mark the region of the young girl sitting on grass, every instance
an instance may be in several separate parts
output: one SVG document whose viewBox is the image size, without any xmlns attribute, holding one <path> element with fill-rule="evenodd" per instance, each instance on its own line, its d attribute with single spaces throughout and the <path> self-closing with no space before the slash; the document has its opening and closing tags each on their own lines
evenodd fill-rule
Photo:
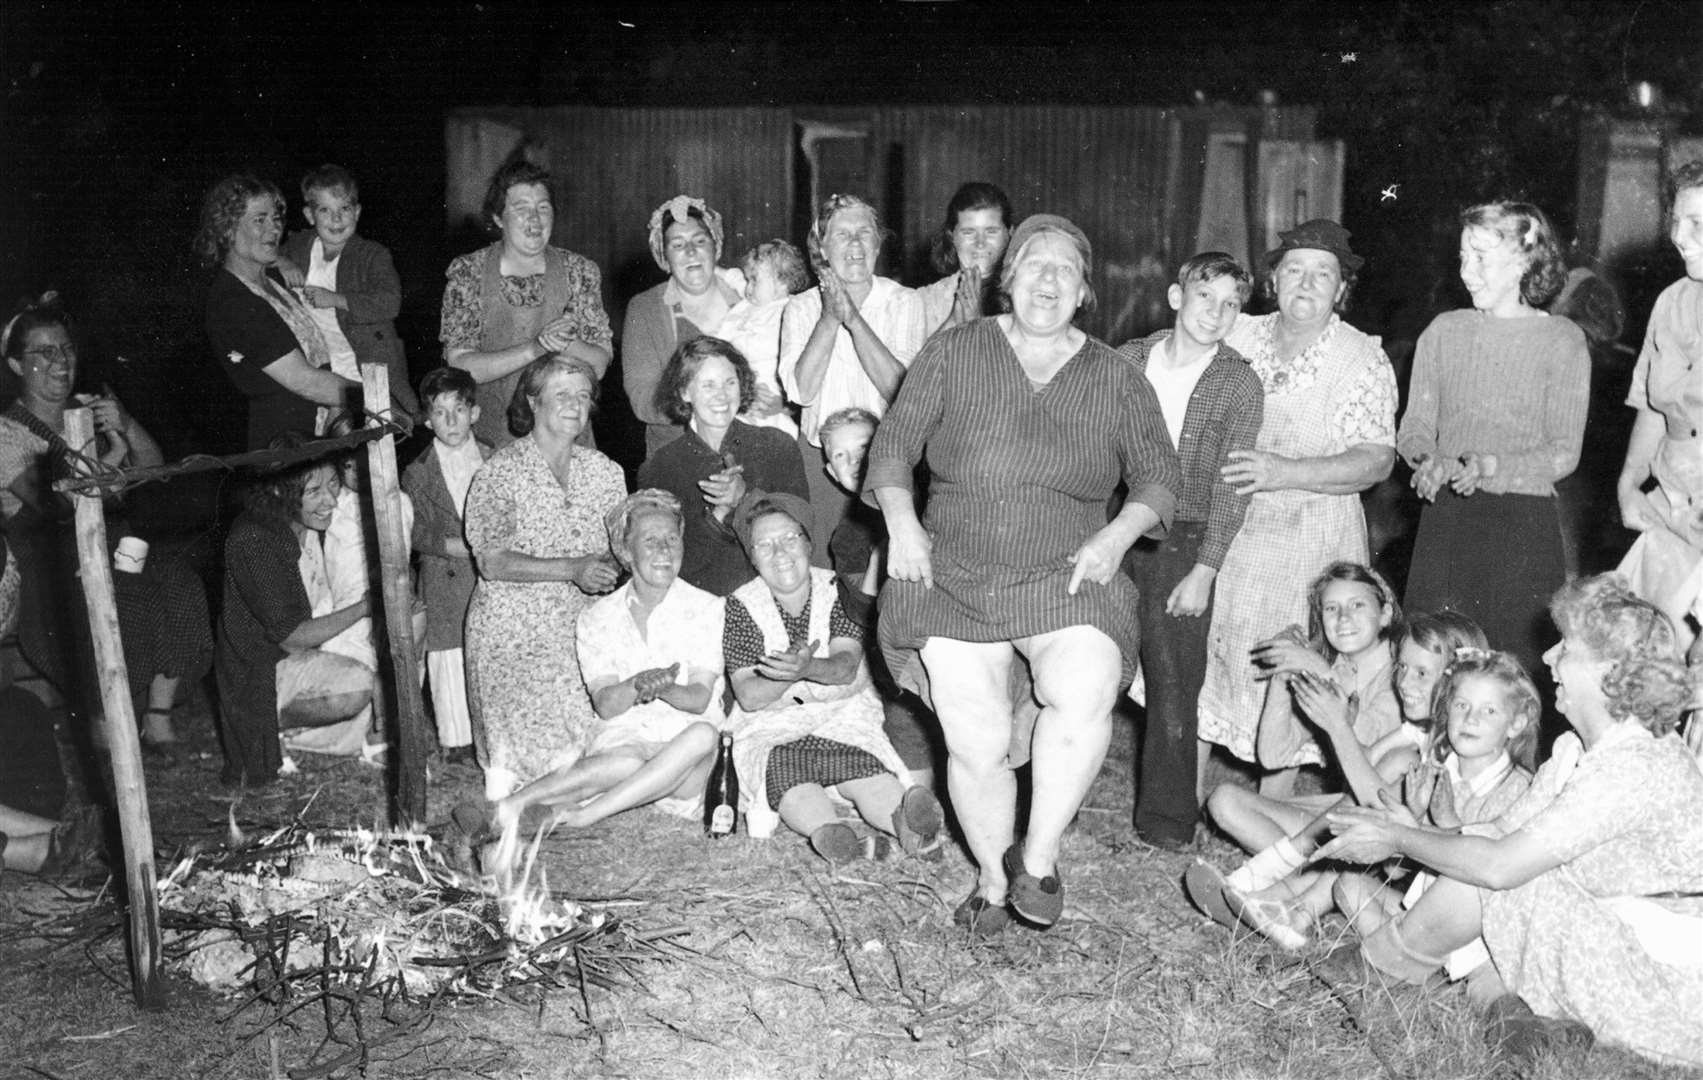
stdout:
<svg viewBox="0 0 1703 1080">
<path fill-rule="evenodd" d="M 1343 800 L 1375 803 L 1380 788 L 1398 779 L 1419 761 L 1419 749 L 1428 741 L 1433 691 L 1456 647 L 1484 645 L 1483 634 L 1471 620 L 1449 611 L 1433 616 L 1417 615 L 1398 636 L 1396 675 L 1384 689 L 1396 702 L 1403 721 L 1379 737 L 1368 739 L 1357 722 L 1360 700 L 1381 700 L 1376 692 L 1351 700 L 1336 683 L 1308 674 L 1292 677 L 1291 688 L 1297 703 L 1326 735 L 1349 793 L 1274 800 L 1231 785 L 1221 785 L 1208 800 L 1207 811 L 1246 850 L 1259 853 L 1227 876 L 1201 861 L 1185 874 L 1185 886 L 1195 906 L 1225 926 L 1236 927 L 1239 919 L 1228 898 L 1234 896 L 1240 909 L 1248 897 L 1281 882 L 1285 898 L 1317 886 L 1313 904 L 1321 910 L 1330 905 L 1330 881 L 1319 882 L 1315 874 L 1296 874 L 1312 852 L 1329 839 L 1322 813 Z M 1395 604 L 1373 572 L 1353 567 L 1374 584 L 1325 576 L 1328 588 L 1314 590 L 1321 600 L 1378 596 L 1391 612 Z M 1299 929 L 1286 942 L 1296 948 L 1305 938 Z M 1353 634 L 1339 633 L 1339 640 L 1349 644 Z"/>
<path fill-rule="evenodd" d="M 1403 779 L 1399 802 L 1417 821 L 1440 829 L 1459 830 L 1466 826 L 1491 827 L 1531 785 L 1531 768 L 1542 707 L 1533 681 L 1513 654 L 1463 647 L 1447 669 L 1435 695 L 1440 716 L 1422 760 Z M 1405 907 L 1411 907 L 1436 878 L 1421 870 L 1404 894 L 1392 887 L 1381 873 L 1339 873 L 1332 892 L 1335 907 L 1347 916 L 1361 938 L 1373 934 Z M 1463 980 L 1490 960 L 1481 938 L 1451 953 L 1444 967 L 1451 979 Z M 1384 803 L 1393 809 L 1397 799 L 1386 789 Z"/>
</svg>

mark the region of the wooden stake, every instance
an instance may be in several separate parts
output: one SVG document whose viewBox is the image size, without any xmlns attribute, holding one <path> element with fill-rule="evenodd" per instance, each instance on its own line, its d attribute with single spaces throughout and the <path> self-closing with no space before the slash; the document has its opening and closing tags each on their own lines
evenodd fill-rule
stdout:
<svg viewBox="0 0 1703 1080">
<path fill-rule="evenodd" d="M 420 666 L 412 630 L 412 582 L 409 565 L 410 539 L 404 526 L 394 436 L 388 434 L 368 444 L 369 490 L 375 512 L 386 632 L 389 644 L 395 695 L 396 741 L 393 745 L 396 783 L 391 809 L 392 826 L 409 829 L 426 823 L 427 798 L 425 764 L 429 752 L 419 674 Z M 388 372 L 383 364 L 361 365 L 365 411 L 384 417 L 391 407 Z"/>
<path fill-rule="evenodd" d="M 164 1007 L 165 1001 L 153 843 L 138 731 L 120 635 L 102 505 L 98 495 L 75 495 L 75 525 L 82 584 L 93 637 L 103 708 L 106 739 L 114 779 L 115 797 L 122 834 L 123 874 L 129 898 L 128 921 L 133 995 L 142 1008 Z M 91 454 L 95 436 L 92 412 L 85 407 L 65 412 L 66 443 Z"/>
</svg>

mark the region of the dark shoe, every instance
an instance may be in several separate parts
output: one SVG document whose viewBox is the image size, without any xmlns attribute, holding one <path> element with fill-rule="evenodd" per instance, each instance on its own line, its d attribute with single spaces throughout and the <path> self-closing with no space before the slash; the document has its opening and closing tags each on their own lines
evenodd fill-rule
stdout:
<svg viewBox="0 0 1703 1080">
<path fill-rule="evenodd" d="M 1236 929 L 1240 923 L 1224 897 L 1225 881 L 1223 876 L 1214 866 L 1198 860 L 1182 875 L 1186 894 L 1193 905 L 1214 922 L 1229 929 Z"/>
<path fill-rule="evenodd" d="M 973 893 L 955 908 L 953 916 L 954 924 L 967 930 L 975 937 L 986 938 L 1001 934 L 1011 923 L 1011 914 L 1007 907 L 995 905 L 979 894 Z"/>
<path fill-rule="evenodd" d="M 1058 921 L 1063 909 L 1063 895 L 1060 874 L 1055 866 L 1053 874 L 1038 878 L 1028 872 L 1023 863 L 1022 845 L 1014 844 L 1004 853 L 1003 864 L 1009 880 L 1009 905 L 1019 916 L 1039 927 L 1049 927 Z"/>
<path fill-rule="evenodd" d="M 941 858 L 941 833 L 944 823 L 943 809 L 932 792 L 922 786 L 913 786 L 907 790 L 894 814 L 893 830 L 903 851 L 907 854 L 933 860 Z"/>
<path fill-rule="evenodd" d="M 1492 1002 L 1486 1011 L 1484 1034 L 1486 1041 L 1499 1058 L 1511 1065 L 1527 1065 L 1541 1055 L 1562 1052 L 1582 1052 L 1594 1045 L 1595 1038 L 1588 1026 L 1576 1021 L 1538 1016 L 1518 995 L 1506 994 Z"/>
<path fill-rule="evenodd" d="M 466 799 L 451 810 L 451 818 L 455 828 L 470 842 L 476 842 L 488 838 L 491 831 L 492 819 L 487 805 Z"/>
<path fill-rule="evenodd" d="M 831 864 L 837 866 L 852 862 L 860 858 L 863 853 L 863 847 L 855 831 L 845 822 L 832 822 L 816 829 L 808 839 L 815 852 Z"/>
</svg>

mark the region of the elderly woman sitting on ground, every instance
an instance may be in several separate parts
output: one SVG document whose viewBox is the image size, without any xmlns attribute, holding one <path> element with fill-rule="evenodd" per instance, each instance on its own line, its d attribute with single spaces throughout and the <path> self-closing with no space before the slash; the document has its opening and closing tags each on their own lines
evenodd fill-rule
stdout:
<svg viewBox="0 0 1703 1080">
<path fill-rule="evenodd" d="M 1525 795 L 1495 824 L 1496 835 L 1456 834 L 1420 827 L 1399 811 L 1354 807 L 1330 815 L 1337 837 L 1319 855 L 1369 863 L 1404 854 L 1442 877 L 1411 909 L 1364 940 L 1358 958 L 1342 957 L 1352 978 L 1421 983 L 1434 974 L 1448 953 L 1482 935 L 1507 994 L 1492 1003 L 1490 1036 L 1504 1052 L 1522 1056 L 1555 1042 L 1587 1043 L 1594 1037 L 1664 1061 L 1703 1066 L 1703 774 L 1672 728 L 1690 692 L 1669 619 L 1610 574 L 1565 584 L 1553 598 L 1550 611 L 1564 638 L 1545 654 L 1557 686 L 1557 706 L 1574 730 L 1562 736 Z"/>
<path fill-rule="evenodd" d="M 809 839 L 813 850 L 835 865 L 886 847 L 878 838 L 862 841 L 850 825 L 840 819 L 827 791 L 831 788 L 853 804 L 864 821 L 882 833 L 894 835 L 908 854 L 932 849 L 943 821 L 942 807 L 926 787 L 905 787 L 903 762 L 883 732 L 884 708 L 872 685 L 864 657 L 861 628 L 842 609 L 833 572 L 811 567 L 810 507 L 802 498 L 782 493 L 749 496 L 737 511 L 736 530 L 760 576 L 728 597 L 723 651 L 737 705 L 730 719 L 743 806 L 752 836 L 771 836 L 778 819 Z"/>
<path fill-rule="evenodd" d="M 607 516 L 612 552 L 632 576 L 626 584 L 592 604 L 579 618 L 576 640 L 580 669 L 602 724 L 580 761 L 547 775 L 496 803 L 496 822 L 505 828 L 531 806 L 557 807 L 554 823 L 584 827 L 631 808 L 653 803 L 666 812 L 689 818 L 698 815 L 722 720 L 722 650 L 723 600 L 677 578 L 682 564 L 684 528 L 680 502 L 667 492 L 648 488 L 631 494 Z"/>
</svg>

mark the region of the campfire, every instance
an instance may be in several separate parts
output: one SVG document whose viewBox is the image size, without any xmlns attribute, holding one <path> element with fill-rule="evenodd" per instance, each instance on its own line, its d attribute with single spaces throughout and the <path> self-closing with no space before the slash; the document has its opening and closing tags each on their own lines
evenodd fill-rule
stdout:
<svg viewBox="0 0 1703 1080">
<path fill-rule="evenodd" d="M 250 840 L 233 821 L 227 844 L 193 851 L 178 859 L 157 885 L 167 970 L 240 1001 L 220 1019 L 223 1024 L 246 1014 L 258 1022 L 244 1041 L 271 1036 L 276 1060 L 280 1027 L 298 1030 L 301 1021 L 319 1013 L 323 1039 L 308 1064 L 288 1070 L 291 1076 L 327 1076 L 377 1060 L 398 1061 L 444 1001 L 475 999 L 533 1007 L 554 990 L 570 990 L 590 1021 L 593 992 L 642 985 L 641 966 L 686 955 L 683 925 L 641 930 L 609 909 L 632 901 L 582 903 L 553 892 L 536 863 L 543 832 L 533 839 L 517 872 L 501 876 L 474 874 L 465 846 L 446 854 L 444 845 L 425 832 L 311 828 L 298 821 Z M 390 1055 L 375 1055 L 377 1047 L 402 1040 Z"/>
<path fill-rule="evenodd" d="M 440 845 L 426 832 L 320 829 L 292 823 L 249 842 L 232 824 L 232 842 L 222 848 L 192 852 L 179 860 L 158 886 L 170 968 L 219 993 L 236 994 L 327 971 L 376 995 L 489 995 L 526 988 L 613 986 L 636 979 L 636 964 L 670 955 L 660 945 L 685 930 L 675 927 L 641 933 L 607 910 L 597 910 L 552 892 L 542 872 L 534 875 L 540 837 L 534 840 L 519 875 L 481 876 L 452 865 Z"/>
</svg>

